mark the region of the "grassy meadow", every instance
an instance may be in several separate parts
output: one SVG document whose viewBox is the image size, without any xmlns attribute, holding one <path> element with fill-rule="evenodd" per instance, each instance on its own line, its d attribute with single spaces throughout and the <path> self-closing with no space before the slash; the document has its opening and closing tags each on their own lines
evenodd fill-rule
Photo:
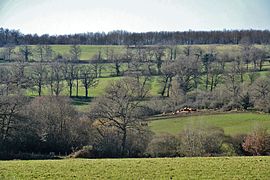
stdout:
<svg viewBox="0 0 270 180">
<path fill-rule="evenodd" d="M 161 158 L 139 159 L 77 159 L 53 160 L 17 161 L 0 161 L 0 179 L 83 179 L 270 179 L 270 157 L 200 157 L 198 158 Z"/>
<path fill-rule="evenodd" d="M 80 45 L 81 49 L 81 54 L 80 59 L 83 60 L 91 60 L 99 51 L 104 55 L 105 55 L 108 48 L 112 49 L 116 52 L 124 52 L 125 46 L 121 45 Z M 190 46 L 197 47 L 198 47 L 205 51 L 212 50 L 212 49 L 220 53 L 226 52 L 235 53 L 239 52 L 242 46 L 238 45 L 233 45 L 213 44 L 208 44 L 206 45 L 192 45 Z M 72 45 L 51 45 L 52 49 L 56 54 L 60 54 L 64 55 L 69 53 L 70 47 Z M 188 46 L 186 45 L 177 45 L 177 51 L 179 52 L 183 52 L 184 48 Z M 263 46 L 261 45 L 255 45 L 255 47 L 260 48 Z M 37 46 L 31 44 L 31 48 L 33 49 Z M 15 51 L 19 51 L 19 46 L 17 46 L 15 50 Z M 269 45 L 268 48 L 270 47 Z M 0 50 L 1 52 L 1 47 Z"/>
<path fill-rule="evenodd" d="M 178 134 L 183 129 L 188 126 L 213 126 L 220 127 L 224 129 L 225 134 L 232 135 L 251 132 L 253 128 L 259 125 L 265 127 L 269 129 L 270 127 L 270 114 L 246 113 L 226 113 L 228 114 L 205 115 L 192 116 L 184 117 L 176 117 L 178 116 L 163 119 L 151 120 L 149 124 L 150 129 L 157 134 L 164 133 Z"/>
</svg>

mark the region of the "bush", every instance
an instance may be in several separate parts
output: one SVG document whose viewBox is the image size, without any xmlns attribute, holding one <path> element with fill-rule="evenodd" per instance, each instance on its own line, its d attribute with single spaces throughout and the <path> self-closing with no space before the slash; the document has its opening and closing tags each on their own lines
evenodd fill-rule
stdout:
<svg viewBox="0 0 270 180">
<path fill-rule="evenodd" d="M 146 154 L 150 155 L 152 157 L 173 157 L 178 156 L 178 149 L 177 151 L 180 142 L 179 141 L 175 136 L 168 134 L 162 134 L 164 135 L 155 136 L 149 144 L 147 150 L 146 149 Z"/>
<path fill-rule="evenodd" d="M 75 158 L 89 158 L 93 157 L 92 150 L 93 150 L 92 146 L 84 146 L 83 148 L 77 151 L 76 151 L 70 155 L 70 157 Z"/>
<path fill-rule="evenodd" d="M 243 149 L 242 145 L 246 136 L 245 134 L 240 134 L 230 137 L 229 141 L 228 143 L 232 144 L 232 145 L 234 149 L 236 154 L 239 155 L 246 155 L 246 153 Z"/>
<path fill-rule="evenodd" d="M 267 134 L 267 129 L 260 127 L 255 129 L 254 128 L 253 132 L 245 137 L 244 142 L 242 145 L 244 150 L 252 155 L 266 155 L 270 154 L 270 135 L 268 132 Z"/>
<path fill-rule="evenodd" d="M 233 144 L 227 143 L 222 143 L 221 147 L 220 148 L 220 149 L 222 153 L 222 155 L 229 156 L 233 156 L 237 155 L 235 150 Z"/>
<path fill-rule="evenodd" d="M 222 129 L 215 127 L 189 127 L 185 129 L 184 130 L 180 135 L 181 144 L 180 149 L 180 154 L 182 154 L 185 156 L 210 156 L 218 154 L 222 153 L 221 152 L 221 146 L 224 141 L 225 137 L 224 132 Z"/>
</svg>

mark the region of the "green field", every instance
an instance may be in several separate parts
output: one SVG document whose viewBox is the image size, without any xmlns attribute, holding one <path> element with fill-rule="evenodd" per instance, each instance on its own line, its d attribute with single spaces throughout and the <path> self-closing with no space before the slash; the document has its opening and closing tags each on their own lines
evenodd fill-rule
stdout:
<svg viewBox="0 0 270 180">
<path fill-rule="evenodd" d="M 208 158 L 204 157 L 202 158 L 176 158 L 132 159 L 87 159 L 52 160 L 20 161 L 0 161 L 0 179 L 270 179 L 270 157 L 226 157 Z"/>
<path fill-rule="evenodd" d="M 100 50 L 103 55 L 105 55 L 108 48 L 112 49 L 116 52 L 123 52 L 123 50 L 125 46 L 117 45 L 80 45 L 81 49 L 81 54 L 80 59 L 83 60 L 88 60 L 92 59 L 94 55 L 96 55 Z M 205 51 L 207 51 L 213 49 L 219 52 L 220 53 L 228 52 L 233 53 L 238 53 L 242 46 L 238 45 L 229 45 L 215 44 L 211 44 L 209 45 L 190 45 L 193 47 L 198 47 Z M 69 53 L 70 47 L 72 45 L 51 45 L 52 48 L 54 52 L 64 55 Z M 178 53 L 183 51 L 186 46 L 187 48 L 187 45 L 178 45 L 177 48 Z M 260 48 L 263 46 L 261 45 L 255 45 L 255 47 Z M 34 49 L 37 46 L 33 45 L 30 46 Z M 20 46 L 17 46 L 15 51 L 18 51 L 19 47 Z"/>
<path fill-rule="evenodd" d="M 215 126 L 223 128 L 225 132 L 225 134 L 232 135 L 244 133 L 249 133 L 255 126 L 260 125 L 270 129 L 270 114 L 244 113 L 226 113 L 228 114 L 208 115 L 204 115 L 184 117 L 175 117 L 157 120 L 150 121 L 149 126 L 151 130 L 158 134 L 166 132 L 166 133 L 177 134 L 187 126 L 200 126 L 204 125 L 209 126 Z"/>
</svg>

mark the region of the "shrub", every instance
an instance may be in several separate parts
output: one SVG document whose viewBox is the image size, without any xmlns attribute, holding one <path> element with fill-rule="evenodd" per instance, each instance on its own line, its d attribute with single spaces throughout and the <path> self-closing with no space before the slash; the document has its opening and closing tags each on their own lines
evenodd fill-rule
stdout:
<svg viewBox="0 0 270 180">
<path fill-rule="evenodd" d="M 244 142 L 242 145 L 244 150 L 252 155 L 265 155 L 270 154 L 270 135 L 268 132 L 267 134 L 267 129 L 260 127 L 255 129 L 254 128 L 253 132 L 245 137 Z"/>
<path fill-rule="evenodd" d="M 225 138 L 224 132 L 222 129 L 215 127 L 191 127 L 184 129 L 184 130 L 180 135 L 181 144 L 180 149 L 180 154 L 182 154 L 185 156 L 209 156 L 219 154 L 221 153 L 221 146 Z"/>
<path fill-rule="evenodd" d="M 77 151 L 76 151 L 70 155 L 70 157 L 77 158 L 89 158 L 93 157 L 92 152 L 93 149 L 92 146 L 84 146 L 83 148 Z"/>
<path fill-rule="evenodd" d="M 246 136 L 245 134 L 239 134 L 235 135 L 231 137 L 230 138 L 228 143 L 232 144 L 236 154 L 239 155 L 245 155 L 246 153 L 243 149 L 242 145 Z"/>
<path fill-rule="evenodd" d="M 179 141 L 175 136 L 168 134 L 161 134 L 163 135 L 155 136 L 149 144 L 147 150 L 146 149 L 146 154 L 148 154 L 152 157 L 173 157 L 178 156 L 178 154 L 177 150 L 180 142 Z"/>
<path fill-rule="evenodd" d="M 220 149 L 222 153 L 222 155 L 229 156 L 233 156 L 237 155 L 235 150 L 233 144 L 227 143 L 222 143 L 221 147 L 220 148 Z"/>
</svg>

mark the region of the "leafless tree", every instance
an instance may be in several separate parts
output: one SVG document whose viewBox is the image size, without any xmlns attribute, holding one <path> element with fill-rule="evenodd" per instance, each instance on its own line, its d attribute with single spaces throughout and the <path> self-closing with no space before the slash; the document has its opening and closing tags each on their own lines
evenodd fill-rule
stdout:
<svg viewBox="0 0 270 180">
<path fill-rule="evenodd" d="M 31 77 L 32 82 L 35 87 L 36 85 L 38 89 L 37 92 L 38 90 L 38 95 L 41 96 L 42 91 L 42 87 L 46 84 L 48 72 L 47 69 L 48 68 L 47 65 L 41 62 L 38 62 L 34 64 L 32 68 Z"/>
<path fill-rule="evenodd" d="M 179 87 L 183 92 L 185 94 L 189 91 L 194 87 L 195 73 L 196 75 L 199 70 L 199 65 L 195 62 L 197 62 L 195 58 L 193 57 L 189 57 L 183 56 L 176 60 L 175 68 L 176 78 L 176 79 L 179 85 Z"/>
<path fill-rule="evenodd" d="M 83 85 L 85 89 L 85 97 L 88 98 L 89 88 L 92 86 L 96 86 L 98 82 L 98 80 L 96 78 L 93 66 L 91 65 L 85 65 L 81 67 L 80 68 L 80 78 Z"/>
<path fill-rule="evenodd" d="M 81 52 L 81 47 L 78 45 L 75 44 L 70 47 L 70 51 L 69 51 L 71 55 L 72 60 L 75 61 L 76 61 L 80 60 Z"/>
<path fill-rule="evenodd" d="M 159 74 L 161 74 L 161 68 L 163 61 L 162 57 L 163 58 L 165 54 L 165 48 L 160 46 L 156 46 L 158 47 L 153 47 L 154 54 L 156 62 L 158 73 Z"/>
<path fill-rule="evenodd" d="M 63 83 L 64 77 L 62 69 L 63 69 L 62 64 L 59 62 L 53 62 L 55 63 L 50 63 L 50 66 L 49 79 L 51 91 L 51 95 L 56 94 L 54 95 L 59 96 L 61 92 L 63 89 L 64 85 Z"/>
<path fill-rule="evenodd" d="M 205 89 L 208 90 L 209 82 L 209 74 L 211 66 L 210 66 L 215 60 L 216 62 L 216 52 L 211 50 L 211 51 L 204 54 L 201 58 L 204 69 L 204 72 L 206 76 L 205 85 Z"/>
<path fill-rule="evenodd" d="M 32 56 L 33 55 L 32 50 L 32 48 L 31 47 L 27 45 L 24 45 L 20 47 L 19 50 L 19 55 L 20 57 L 18 58 L 22 57 L 25 62 L 28 62 L 31 55 Z"/>
<path fill-rule="evenodd" d="M 127 149 L 127 141 L 129 132 L 133 130 L 142 131 L 142 126 L 141 122 L 144 120 L 142 110 L 141 101 L 138 100 L 137 93 L 138 89 L 134 84 L 134 80 L 128 79 L 125 79 L 114 82 L 106 89 L 105 94 L 96 101 L 94 106 L 92 109 L 91 114 L 98 120 L 101 127 L 108 127 L 115 128 L 121 135 L 121 148 L 122 156 L 126 156 L 128 154 Z"/>
<path fill-rule="evenodd" d="M 66 81 L 68 85 L 69 89 L 69 96 L 72 97 L 72 93 L 73 89 L 74 81 L 76 77 L 76 66 L 79 66 L 74 63 L 76 63 L 75 60 L 72 59 L 66 58 L 64 63 L 63 66 L 63 74 L 64 78 Z"/>
<path fill-rule="evenodd" d="M 12 56 L 12 55 L 16 54 L 15 53 L 14 49 L 15 51 L 15 46 L 12 44 L 8 44 L 4 47 L 3 51 L 4 59 L 9 61 L 13 59 Z"/>
<path fill-rule="evenodd" d="M 0 149 L 5 148 L 6 144 L 5 143 L 11 139 L 14 134 L 14 131 L 16 131 L 18 127 L 18 125 L 23 119 L 20 115 L 20 111 L 22 111 L 22 108 L 25 104 L 25 98 L 21 96 L 17 95 L 13 96 L 0 96 Z"/>
</svg>

